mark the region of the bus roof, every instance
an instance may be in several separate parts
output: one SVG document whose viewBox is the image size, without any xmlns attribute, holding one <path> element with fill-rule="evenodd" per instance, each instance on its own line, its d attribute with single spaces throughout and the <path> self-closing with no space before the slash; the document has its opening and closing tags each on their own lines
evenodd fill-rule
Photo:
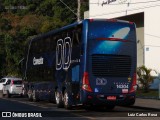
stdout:
<svg viewBox="0 0 160 120">
<path fill-rule="evenodd" d="M 50 31 L 49 32 L 38 35 L 34 38 L 30 41 L 40 40 L 39 39 L 44 37 L 44 38 L 51 35 L 59 32 L 73 27 L 78 25 L 82 24 L 84 20 L 82 21 L 73 23 L 60 28 L 55 29 Z"/>
<path fill-rule="evenodd" d="M 84 23 L 85 22 L 91 21 L 89 22 L 97 21 L 101 21 L 116 22 L 121 22 L 125 23 L 134 24 L 133 22 L 125 21 L 125 20 L 111 19 L 84 19 L 86 20 L 81 20 L 83 21 L 73 23 L 60 28 L 55 29 L 50 31 L 49 32 L 38 35 L 32 39 L 31 38 L 31 42 L 34 41 L 41 39 L 39 38 L 44 38 L 51 35 L 59 32 L 65 30 L 79 25 Z"/>
</svg>

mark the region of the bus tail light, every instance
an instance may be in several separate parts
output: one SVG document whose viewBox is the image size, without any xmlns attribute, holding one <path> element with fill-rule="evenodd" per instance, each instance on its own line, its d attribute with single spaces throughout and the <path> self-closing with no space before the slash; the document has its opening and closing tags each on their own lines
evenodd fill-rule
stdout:
<svg viewBox="0 0 160 120">
<path fill-rule="evenodd" d="M 92 92 L 91 85 L 90 87 L 89 81 L 89 77 L 88 72 L 84 72 L 82 84 L 82 89 L 88 91 L 88 92 Z"/>
<path fill-rule="evenodd" d="M 89 19 L 90 22 L 93 22 L 95 20 L 93 19 Z"/>
<path fill-rule="evenodd" d="M 134 22 L 129 22 L 129 24 L 134 24 Z"/>
<path fill-rule="evenodd" d="M 128 92 L 130 93 L 135 92 L 137 89 L 136 80 L 137 80 L 136 76 L 136 72 L 135 74 L 134 72 L 133 79 L 130 91 Z"/>
</svg>

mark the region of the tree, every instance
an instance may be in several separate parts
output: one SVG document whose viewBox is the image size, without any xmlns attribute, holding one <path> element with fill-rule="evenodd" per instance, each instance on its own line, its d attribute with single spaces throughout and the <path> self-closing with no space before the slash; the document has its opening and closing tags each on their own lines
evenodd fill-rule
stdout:
<svg viewBox="0 0 160 120">
<path fill-rule="evenodd" d="M 154 78 L 151 74 L 152 71 L 156 72 L 157 71 L 148 68 L 143 65 L 137 68 L 137 70 L 138 80 L 142 83 L 144 91 L 144 92 L 148 92 L 149 90 L 150 83 L 152 83 L 154 79 Z"/>
<path fill-rule="evenodd" d="M 73 10 L 73 12 L 68 9 L 60 0 L 0 0 L 0 57 L 0 76 L 10 75 L 14 75 L 18 74 L 18 65 L 19 61 L 23 58 L 24 47 L 30 37 L 33 36 L 47 32 L 51 30 L 56 29 L 74 22 L 77 20 L 76 15 L 72 12 L 76 13 L 77 11 L 77 0 L 61 0 L 68 6 Z M 83 18 L 83 12 L 89 9 L 88 6 L 88 1 L 90 0 L 81 0 L 81 18 Z M 25 9 L 21 9 L 20 6 L 23 6 L 27 8 Z"/>
</svg>

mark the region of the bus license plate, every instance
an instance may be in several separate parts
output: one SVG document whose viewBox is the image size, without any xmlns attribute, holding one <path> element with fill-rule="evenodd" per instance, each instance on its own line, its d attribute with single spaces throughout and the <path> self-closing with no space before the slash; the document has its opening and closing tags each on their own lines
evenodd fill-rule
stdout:
<svg viewBox="0 0 160 120">
<path fill-rule="evenodd" d="M 108 95 L 107 100 L 116 100 L 116 96 L 109 96 Z"/>
</svg>

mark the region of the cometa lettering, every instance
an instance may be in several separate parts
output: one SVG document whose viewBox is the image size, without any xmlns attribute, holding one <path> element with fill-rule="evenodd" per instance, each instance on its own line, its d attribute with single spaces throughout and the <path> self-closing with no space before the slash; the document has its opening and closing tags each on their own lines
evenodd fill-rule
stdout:
<svg viewBox="0 0 160 120">
<path fill-rule="evenodd" d="M 44 58 L 40 57 L 39 59 L 36 59 L 34 56 L 33 61 L 33 65 L 39 65 L 43 64 L 43 62 Z"/>
</svg>

